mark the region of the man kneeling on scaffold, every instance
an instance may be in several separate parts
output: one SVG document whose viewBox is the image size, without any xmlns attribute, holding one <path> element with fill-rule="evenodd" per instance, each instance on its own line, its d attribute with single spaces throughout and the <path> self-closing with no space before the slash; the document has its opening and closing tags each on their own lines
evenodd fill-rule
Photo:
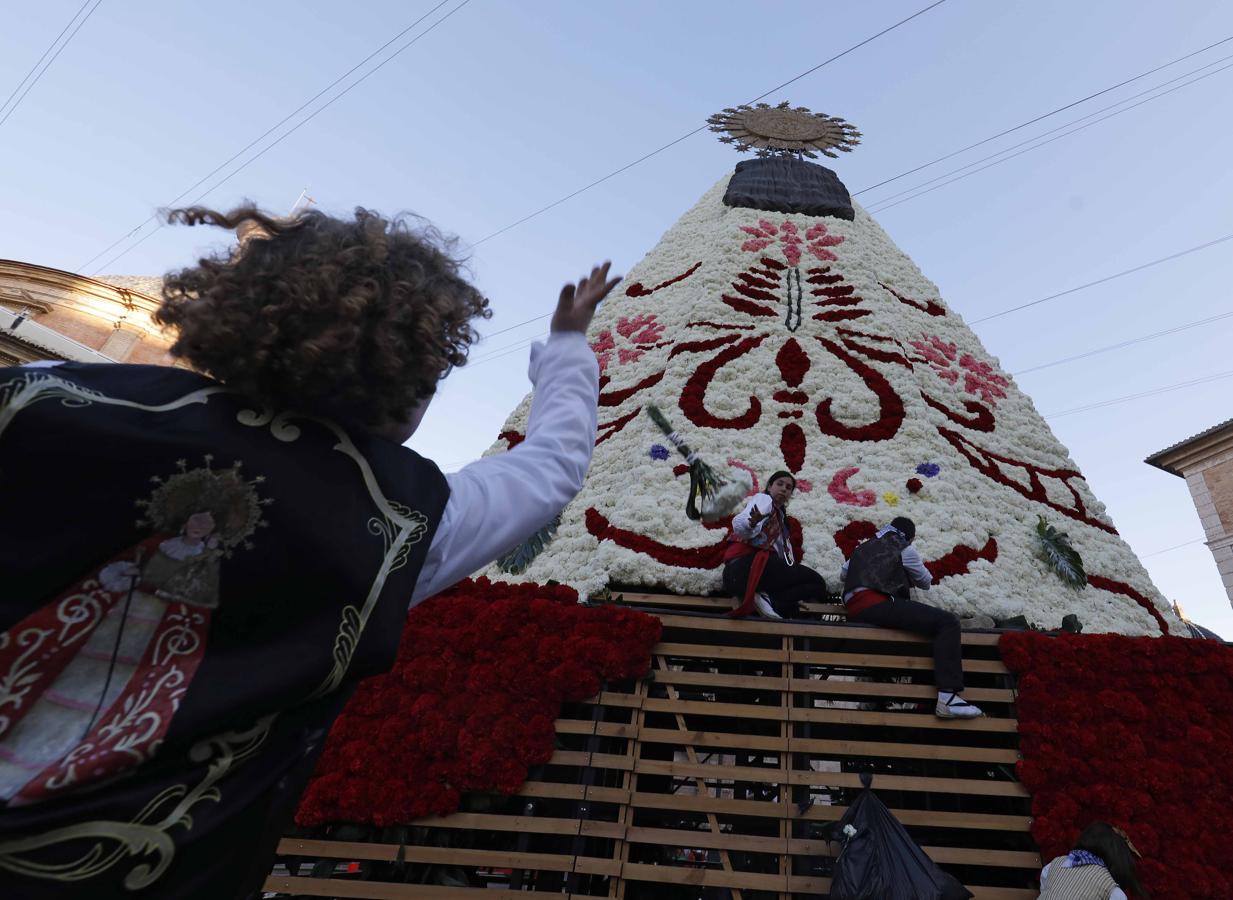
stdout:
<svg viewBox="0 0 1233 900">
<path fill-rule="evenodd" d="M 910 586 L 927 592 L 933 579 L 913 544 L 916 525 L 907 517 L 896 517 L 872 538 L 858 546 L 841 569 L 844 604 L 850 621 L 899 629 L 929 636 L 933 639 L 935 679 L 938 692 L 935 714 L 942 718 L 975 718 L 983 714 L 979 708 L 962 698 L 963 680 L 960 623 L 953 613 L 910 599 Z"/>
</svg>

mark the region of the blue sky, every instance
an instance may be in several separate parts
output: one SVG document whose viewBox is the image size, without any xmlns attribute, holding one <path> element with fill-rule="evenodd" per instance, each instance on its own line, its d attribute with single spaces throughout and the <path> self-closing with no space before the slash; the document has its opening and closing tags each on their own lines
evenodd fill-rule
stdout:
<svg viewBox="0 0 1233 900">
<path fill-rule="evenodd" d="M 491 241 L 486 236 L 699 126 L 711 112 L 746 101 L 927 5 L 926 0 L 867 3 L 599 2 L 471 0 L 439 26 L 204 199 L 219 207 L 247 197 L 284 212 L 306 187 L 323 209 L 343 212 L 356 205 L 418 212 L 472 245 L 474 278 L 495 304 L 489 334 L 548 311 L 561 283 L 603 257 L 625 270 L 739 158 L 705 131 Z M 104 0 L 0 130 L 0 256 L 81 272 L 160 274 L 225 238 L 199 229 L 161 229 L 112 263 L 131 241 L 82 266 L 435 5 L 435 1 L 187 3 Z M 1210 77 L 876 216 L 968 321 L 1233 233 L 1233 92 L 1228 60 L 1194 73 Z M 1170 3 L 1047 0 L 1021 4 L 949 1 L 770 97 L 845 117 L 864 132 L 864 144 L 834 166 L 854 192 L 1233 34 L 1233 6 L 1183 0 Z M 1183 481 L 1142 464 L 1146 455 L 1231 416 L 1229 378 L 1049 421 L 1167 597 L 1181 600 L 1190 616 L 1233 638 L 1233 613 L 1204 544 L 1202 530 Z M 974 327 L 986 346 L 1011 372 L 1230 311 L 1231 242 Z M 1233 318 L 1016 378 L 1044 415 L 1228 371 Z M 537 322 L 493 337 L 475 350 L 477 364 L 452 376 L 417 437 L 416 448 L 453 468 L 483 451 L 527 388 L 523 343 L 544 329 Z M 1233 54 L 1232 41 L 1010 136 L 859 197 L 866 205 L 1045 131 Z M 0 31 L 0 98 L 7 96 L 82 4 L 77 0 L 44 0 Z M 374 63 L 458 5 L 450 0 Z M 219 179 L 298 121 L 294 119 L 214 178 Z"/>
</svg>

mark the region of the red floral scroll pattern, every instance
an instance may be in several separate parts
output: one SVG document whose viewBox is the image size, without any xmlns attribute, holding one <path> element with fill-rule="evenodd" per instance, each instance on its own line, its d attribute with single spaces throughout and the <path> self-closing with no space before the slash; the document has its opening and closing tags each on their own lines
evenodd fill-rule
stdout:
<svg viewBox="0 0 1233 900">
<path fill-rule="evenodd" d="M 1081 473 L 1075 470 L 1063 469 L 1049 469 L 984 450 L 950 429 L 940 426 L 938 430 L 973 467 L 990 479 L 1014 490 L 1028 499 L 1045 505 L 1071 518 L 1101 529 L 1112 534 L 1118 534 L 1113 526 L 1089 515 L 1081 496 L 1071 482 L 1082 479 Z M 1074 506 L 1066 506 L 1049 499 L 1041 477 L 1055 478 L 1063 482 L 1072 494 Z M 1024 485 L 1006 475 L 1002 470 L 1002 465 L 1022 469 L 1029 479 L 1029 486 Z"/>
<path fill-rule="evenodd" d="M 998 546 L 995 539 L 991 537 L 980 551 L 965 545 L 959 545 L 943 556 L 935 560 L 924 562 L 933 577 L 933 584 L 938 584 L 943 578 L 967 574 L 972 563 L 981 558 L 991 563 L 996 561 L 998 554 Z"/>
<path fill-rule="evenodd" d="M 806 437 L 800 426 L 795 423 L 789 423 L 783 427 L 781 434 L 780 448 L 785 463 L 790 471 L 795 475 L 803 466 L 806 454 Z"/>
<path fill-rule="evenodd" d="M 296 816 L 302 826 L 342 821 L 399 824 L 430 815 L 447 815 L 457 810 L 462 793 L 472 791 L 513 793 L 524 783 L 529 766 L 547 762 L 554 752 L 554 722 L 564 702 L 578 702 L 599 692 L 603 682 L 639 677 L 650 670 L 650 653 L 663 628 L 655 617 L 614 606 L 580 607 L 575 591 L 561 586 L 499 584 L 482 578 L 462 583 L 410 610 L 392 672 L 362 681 L 334 725 Z"/>
<path fill-rule="evenodd" d="M 636 394 L 659 383 L 666 372 L 662 370 L 643 379 L 635 385 L 619 390 L 609 391 L 605 390 L 610 381 L 607 376 L 602 376 L 600 380 L 600 393 L 598 403 L 599 407 L 613 407 L 618 406 Z"/>
<path fill-rule="evenodd" d="M 818 426 L 823 433 L 853 441 L 878 441 L 890 439 L 896 434 L 905 417 L 904 403 L 883 375 L 875 369 L 856 359 L 832 341 L 822 336 L 816 336 L 818 341 L 829 351 L 847 364 L 849 368 L 862 378 L 866 386 L 877 396 L 879 403 L 879 417 L 876 421 L 858 426 L 851 426 L 837 420 L 831 412 L 833 398 L 827 398 L 820 403 L 816 411 Z"/>
<path fill-rule="evenodd" d="M 906 297 L 884 283 L 878 282 L 881 287 L 896 298 L 899 302 L 919 310 L 925 312 L 931 316 L 946 316 L 946 309 L 939 303 L 930 299 L 924 303 Z"/>
<path fill-rule="evenodd" d="M 643 408 L 639 406 L 626 415 L 617 418 L 608 422 L 598 424 L 597 429 L 597 438 L 594 445 L 597 446 L 621 431 L 627 425 L 636 418 Z"/>
<path fill-rule="evenodd" d="M 761 418 L 761 404 L 756 396 L 749 396 L 749 408 L 740 415 L 726 419 L 710 413 L 705 406 L 705 391 L 718 371 L 726 364 L 744 355 L 762 343 L 765 335 L 753 335 L 734 344 L 698 366 L 686 383 L 681 395 L 679 405 L 691 422 L 702 427 L 740 429 L 749 429 Z M 679 345 L 673 349 L 673 356 L 679 350 L 690 345 Z"/>
<path fill-rule="evenodd" d="M 593 507 L 586 510 L 585 519 L 588 532 L 599 541 L 608 540 L 622 547 L 645 555 L 656 561 L 672 567 L 703 569 L 718 568 L 722 563 L 728 541 L 726 536 L 714 544 L 698 548 L 683 548 L 660 542 L 637 533 L 615 526 Z M 788 516 L 789 542 L 798 561 L 803 556 L 803 532 L 798 519 Z M 731 516 L 705 527 L 726 530 L 730 527 Z"/>
<path fill-rule="evenodd" d="M 636 297 L 648 296 L 656 292 L 686 279 L 696 272 L 702 264 L 700 260 L 683 273 L 665 281 L 649 289 L 639 282 L 635 282 L 627 287 L 625 291 L 627 296 Z"/>
<path fill-rule="evenodd" d="M 928 405 L 941 412 L 951 421 L 970 429 L 983 432 L 993 432 L 996 423 L 992 412 L 986 407 L 975 401 L 964 401 L 963 405 L 971 417 L 966 417 L 952 410 L 921 390 L 921 397 Z"/>
<path fill-rule="evenodd" d="M 1166 635 L 1170 633 L 1168 624 L 1154 604 L 1144 595 L 1126 583 L 1096 575 L 1088 575 L 1088 582 L 1092 587 L 1123 595 L 1133 600 L 1151 614 L 1155 620 L 1162 633 Z"/>
<path fill-rule="evenodd" d="M 1140 879 L 1156 900 L 1214 900 L 1233 897 L 1233 876 L 1227 863 L 1233 856 L 1233 769 L 1228 764 L 1228 749 L 1233 743 L 1233 648 L 1218 642 L 1174 637 L 1153 638 L 1098 634 L 1048 636 L 1029 633 L 1007 633 L 998 643 L 1003 661 L 1018 677 L 1016 707 L 1022 759 L 1017 765 L 1018 776 L 1032 796 L 1032 835 L 1046 860 L 1068 852 L 1087 823 L 1101 820 L 1124 829 L 1143 856 L 1136 864 Z"/>
</svg>

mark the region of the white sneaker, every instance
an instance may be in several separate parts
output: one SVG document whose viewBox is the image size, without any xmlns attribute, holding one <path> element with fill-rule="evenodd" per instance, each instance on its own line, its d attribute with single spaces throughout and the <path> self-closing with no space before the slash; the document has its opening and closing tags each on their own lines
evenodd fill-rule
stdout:
<svg viewBox="0 0 1233 900">
<path fill-rule="evenodd" d="M 757 592 L 754 597 L 754 604 L 759 613 L 768 618 L 783 619 L 774 609 L 768 596 L 762 592 Z"/>
<path fill-rule="evenodd" d="M 968 702 L 958 694 L 950 692 L 939 692 L 934 714 L 941 718 L 961 718 L 966 719 L 979 717 L 985 714 L 980 708 Z"/>
</svg>

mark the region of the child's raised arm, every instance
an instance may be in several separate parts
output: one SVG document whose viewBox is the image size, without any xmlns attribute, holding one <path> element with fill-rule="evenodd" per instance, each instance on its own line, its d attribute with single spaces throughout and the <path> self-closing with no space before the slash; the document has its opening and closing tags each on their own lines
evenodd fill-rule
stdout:
<svg viewBox="0 0 1233 900">
<path fill-rule="evenodd" d="M 597 307 L 621 279 L 608 279 L 608 262 L 574 285 L 566 284 L 560 294 L 548 341 L 532 347 L 529 374 L 535 388 L 526 439 L 508 452 L 481 459 L 448 476 L 450 496 L 417 583 L 412 602 L 417 603 L 470 575 L 521 542 L 557 515 L 582 487 L 594 447 L 598 406 L 598 365 L 584 334 Z"/>
</svg>

